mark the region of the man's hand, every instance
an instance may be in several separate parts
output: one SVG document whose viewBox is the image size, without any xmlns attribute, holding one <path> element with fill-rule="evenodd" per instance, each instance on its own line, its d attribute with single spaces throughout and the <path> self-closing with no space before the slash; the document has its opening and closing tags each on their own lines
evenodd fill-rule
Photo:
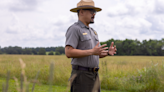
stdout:
<svg viewBox="0 0 164 92">
<path fill-rule="evenodd" d="M 112 55 L 116 54 L 116 52 L 117 50 L 115 45 L 113 48 L 114 42 L 112 42 L 108 50 L 109 55 L 110 55 L 114 56 Z"/>
<path fill-rule="evenodd" d="M 99 43 L 100 45 L 99 41 L 93 49 L 92 48 L 93 52 L 93 55 L 101 55 L 101 53 L 107 53 L 109 52 L 105 50 L 109 48 L 104 46 L 107 46 L 107 44 L 104 44 L 99 47 Z M 103 48 L 104 47 L 106 48 Z"/>
<path fill-rule="evenodd" d="M 80 58 L 92 55 L 97 55 L 101 56 L 102 52 L 104 54 L 106 54 L 106 57 L 108 52 L 109 51 L 105 50 L 109 48 L 104 46 L 108 46 L 105 44 L 99 47 L 99 43 L 100 45 L 99 41 L 97 44 L 93 49 L 85 50 L 76 49 L 69 45 L 68 44 L 65 48 L 65 53 L 68 58 Z M 106 48 L 103 48 L 104 47 Z"/>
</svg>

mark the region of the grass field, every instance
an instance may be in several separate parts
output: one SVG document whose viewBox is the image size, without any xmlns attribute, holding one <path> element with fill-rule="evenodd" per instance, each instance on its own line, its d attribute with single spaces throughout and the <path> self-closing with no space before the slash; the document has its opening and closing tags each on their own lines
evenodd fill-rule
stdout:
<svg viewBox="0 0 164 92">
<path fill-rule="evenodd" d="M 164 65 L 164 57 L 156 56 L 112 56 L 101 59 L 100 60 L 100 69 L 99 73 L 101 82 L 101 88 L 104 89 L 102 92 L 152 92 L 163 92 L 164 90 L 163 88 L 164 84 L 164 71 L 163 73 Z M 35 92 L 43 92 L 48 91 L 49 87 L 48 85 L 49 73 L 49 67 L 51 62 L 53 62 L 55 67 L 54 69 L 54 73 L 53 77 L 54 79 L 52 83 L 53 85 L 53 91 L 58 92 L 64 92 L 67 88 L 68 82 L 69 76 L 70 78 L 71 67 L 70 63 L 71 59 L 67 59 L 64 55 L 58 56 L 52 55 L 54 56 L 40 55 L 0 55 L 0 85 L 1 85 L 6 82 L 5 81 L 7 71 L 9 70 L 11 79 L 10 80 L 10 87 L 9 85 L 10 92 L 16 92 L 16 90 L 15 81 L 11 78 L 14 76 L 19 79 L 20 79 L 21 68 L 19 60 L 20 57 L 26 64 L 25 72 L 27 79 L 30 83 L 33 83 L 33 81 L 38 71 L 40 71 L 40 73 L 38 77 L 38 81 L 35 88 Z M 33 85 L 31 84 L 28 86 L 30 87 Z M 0 88 L 1 92 L 2 88 Z M 57 90 L 59 91 L 55 91 L 55 89 Z"/>
</svg>

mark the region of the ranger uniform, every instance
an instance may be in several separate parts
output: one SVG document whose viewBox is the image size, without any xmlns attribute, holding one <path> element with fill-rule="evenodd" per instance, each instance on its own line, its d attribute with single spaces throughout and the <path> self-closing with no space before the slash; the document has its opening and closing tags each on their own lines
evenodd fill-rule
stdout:
<svg viewBox="0 0 164 92">
<path fill-rule="evenodd" d="M 99 67 L 99 55 L 92 55 L 88 56 L 79 58 L 73 58 L 71 59 L 72 69 L 71 77 L 75 74 L 77 75 L 73 81 L 71 85 L 71 92 L 92 92 L 93 89 L 97 79 L 98 81 L 98 85 L 100 84 L 99 81 L 98 73 Z M 93 49 L 99 41 L 97 33 L 94 29 L 85 25 L 82 21 L 78 20 L 79 21 L 73 24 L 73 25 L 69 27 L 66 33 L 66 39 L 65 46 L 70 46 L 74 48 L 74 49 L 85 50 Z M 80 9 L 93 9 L 97 11 L 97 12 L 102 10 L 100 9 L 102 8 L 94 7 L 94 2 L 91 0 L 88 2 L 82 0 L 77 4 L 77 8 L 74 8 L 69 11 L 76 12 Z M 99 92 L 100 92 L 100 86 L 98 86 L 98 88 Z"/>
</svg>

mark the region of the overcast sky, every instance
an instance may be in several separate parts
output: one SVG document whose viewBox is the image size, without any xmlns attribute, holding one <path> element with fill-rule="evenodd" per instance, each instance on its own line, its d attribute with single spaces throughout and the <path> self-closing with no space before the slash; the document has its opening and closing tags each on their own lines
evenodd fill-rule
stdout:
<svg viewBox="0 0 164 92">
<path fill-rule="evenodd" d="M 64 46 L 65 42 L 65 34 L 69 26 L 78 20 L 77 15 L 78 14 L 68 11 L 72 8 L 76 7 L 79 0 L 0 0 L 0 46 L 3 47 L 10 46 L 33 47 L 41 47 L 60 46 Z M 90 26 L 96 30 L 98 34 L 100 41 L 106 41 L 111 38 L 123 40 L 127 38 L 128 39 L 137 39 L 141 41 L 144 40 L 155 39 L 159 40 L 164 38 L 164 0 L 94 0 L 96 6 L 102 8 L 102 11 L 97 13 L 95 17 L 95 23 Z"/>
</svg>

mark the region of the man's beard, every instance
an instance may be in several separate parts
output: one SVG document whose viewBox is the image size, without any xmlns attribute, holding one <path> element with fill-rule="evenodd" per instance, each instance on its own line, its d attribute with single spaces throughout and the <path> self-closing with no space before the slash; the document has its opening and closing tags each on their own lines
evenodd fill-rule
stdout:
<svg viewBox="0 0 164 92">
<path fill-rule="evenodd" d="M 93 24 L 94 22 L 94 17 L 95 16 L 91 17 L 90 24 Z"/>
<path fill-rule="evenodd" d="M 90 24 L 93 24 L 94 22 L 95 21 L 90 21 Z"/>
</svg>

